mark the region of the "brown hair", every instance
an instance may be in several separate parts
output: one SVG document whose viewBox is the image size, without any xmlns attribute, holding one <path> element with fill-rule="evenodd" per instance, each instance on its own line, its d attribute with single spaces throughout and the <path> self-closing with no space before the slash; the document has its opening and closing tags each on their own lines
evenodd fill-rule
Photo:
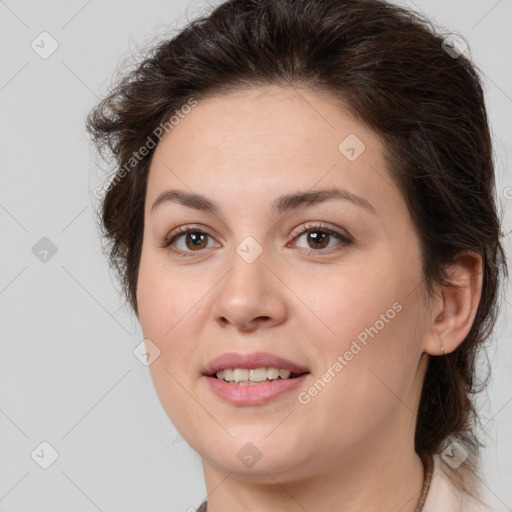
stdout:
<svg viewBox="0 0 512 512">
<path fill-rule="evenodd" d="M 375 131 L 385 143 L 387 165 L 405 199 L 421 241 L 423 277 L 427 298 L 432 297 L 434 284 L 449 284 L 445 268 L 461 250 L 474 250 L 483 257 L 483 290 L 476 317 L 468 336 L 455 351 L 442 357 L 430 357 L 420 400 L 415 437 L 415 450 L 422 457 L 441 452 L 449 440 L 458 439 L 472 456 L 469 466 L 474 472 L 480 442 L 474 424 L 478 418 L 471 397 L 477 390 L 475 363 L 479 348 L 492 332 L 498 312 L 497 296 L 502 270 L 508 277 L 496 205 L 492 148 L 482 87 L 476 68 L 465 54 L 451 56 L 440 32 L 423 16 L 380 0 L 230 0 L 217 6 L 211 13 L 193 21 L 172 38 L 154 45 L 137 68 L 125 74 L 88 117 L 87 128 L 101 154 L 115 160 L 115 186 L 109 186 L 101 203 L 101 228 L 109 248 L 110 262 L 120 278 L 126 298 L 138 317 L 136 291 L 143 233 L 146 182 L 153 149 L 127 172 L 127 163 L 147 142 L 156 129 L 188 101 L 257 85 L 278 84 L 327 92 L 347 105 L 355 117 Z M 458 485 L 470 492 L 469 480 Z"/>
</svg>

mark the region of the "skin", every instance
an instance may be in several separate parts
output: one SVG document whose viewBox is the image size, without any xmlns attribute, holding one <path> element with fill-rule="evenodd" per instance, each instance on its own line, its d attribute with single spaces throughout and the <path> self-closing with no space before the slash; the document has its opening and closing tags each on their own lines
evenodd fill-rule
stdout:
<svg viewBox="0 0 512 512">
<path fill-rule="evenodd" d="M 226 510 L 348 511 L 414 511 L 423 483 L 423 465 L 414 450 L 414 433 L 418 402 L 429 355 L 452 352 L 469 332 L 481 294 L 481 259 L 477 254 L 464 253 L 452 266 L 453 283 L 461 286 L 440 289 L 427 308 L 422 294 L 419 239 L 404 200 L 386 168 L 380 137 L 351 116 L 343 105 L 325 93 L 268 85 L 204 99 L 158 143 L 150 168 L 146 196 L 144 233 L 137 292 L 142 331 L 161 351 L 149 369 L 162 406 L 181 435 L 202 458 L 210 512 Z M 205 364 L 226 351 L 249 352 L 266 351 L 291 360 L 310 369 L 303 386 L 262 406 L 234 406 L 215 396 L 200 373 Z M 307 405 L 298 402 L 298 393 L 309 389 L 366 328 L 373 325 L 398 301 L 402 308 Z M 283 214 L 274 213 L 270 203 L 280 195 L 329 187 L 343 188 L 366 199 L 375 209 L 376 215 L 349 201 L 334 199 Z M 155 199 L 168 188 L 202 194 L 218 204 L 220 213 L 212 214 L 169 201 L 150 211 Z M 209 235 L 198 249 L 180 233 L 172 246 L 190 256 L 181 256 L 160 245 L 175 228 L 192 224 Z M 353 240 L 347 245 L 332 236 L 320 246 L 303 225 L 320 222 Z M 366 149 L 352 162 L 337 147 L 350 134 L 356 134 Z M 250 264 L 235 249 L 249 235 L 255 239 L 264 252 Z M 249 441 L 261 452 L 261 460 L 248 469 L 236 454 Z"/>
</svg>

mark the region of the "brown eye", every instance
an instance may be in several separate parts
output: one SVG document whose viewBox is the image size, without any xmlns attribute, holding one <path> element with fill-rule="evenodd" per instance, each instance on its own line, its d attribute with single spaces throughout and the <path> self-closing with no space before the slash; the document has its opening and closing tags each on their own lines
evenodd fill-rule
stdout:
<svg viewBox="0 0 512 512">
<path fill-rule="evenodd" d="M 193 231 L 185 234 L 185 243 L 187 247 L 192 250 L 205 248 L 205 242 L 207 235 L 205 233 Z"/>
<path fill-rule="evenodd" d="M 312 244 L 312 248 L 321 249 L 325 248 L 330 239 L 331 234 L 326 232 L 317 230 L 318 231 L 309 231 L 308 242 L 310 244 Z"/>
<path fill-rule="evenodd" d="M 180 255 L 187 256 L 192 256 L 194 252 L 198 252 L 209 247 L 208 243 L 209 239 L 213 240 L 209 234 L 199 229 L 192 226 L 185 226 L 177 229 L 170 234 L 160 246 Z"/>
<path fill-rule="evenodd" d="M 303 248 L 307 254 L 312 255 L 318 254 L 319 255 L 327 253 L 322 249 L 329 249 L 333 248 L 338 250 L 352 243 L 352 240 L 346 236 L 330 228 L 319 225 L 304 226 L 306 228 L 295 237 L 295 240 L 299 240 L 305 236 L 307 246 Z M 331 244 L 333 240 L 338 240 L 338 243 Z"/>
</svg>

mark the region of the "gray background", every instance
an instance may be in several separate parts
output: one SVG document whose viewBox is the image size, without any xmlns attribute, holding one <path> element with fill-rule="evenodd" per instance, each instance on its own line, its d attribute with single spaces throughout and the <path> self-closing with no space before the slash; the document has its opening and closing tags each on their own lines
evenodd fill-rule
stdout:
<svg viewBox="0 0 512 512">
<path fill-rule="evenodd" d="M 97 239 L 91 192 L 104 175 L 85 137 L 84 117 L 107 87 L 119 62 L 144 44 L 182 26 L 207 8 L 206 2 L 156 0 L 144 1 L 0 1 L 0 147 L 1 161 L 0 222 L 2 237 L 0 273 L 0 511 L 18 512 L 161 511 L 186 511 L 199 504 L 205 496 L 200 459 L 178 436 L 156 398 L 148 370 L 131 352 L 143 340 L 139 325 L 123 307 Z M 505 218 L 504 233 L 512 230 L 512 176 L 508 154 L 512 155 L 512 71 L 510 67 L 512 0 L 473 1 L 419 0 L 401 2 L 422 11 L 451 31 L 461 34 L 469 43 L 472 56 L 483 71 L 496 151 L 498 192 Z M 483 453 L 485 483 L 491 504 L 499 511 L 512 510 L 512 403 L 511 288 L 504 290 L 502 313 L 487 352 L 493 373 L 489 389 L 480 398 L 487 447 Z M 45 37 L 44 51 L 51 49 L 51 41 L 40 32 L 47 31 L 59 46 L 49 58 L 43 58 L 30 46 Z M 47 441 L 60 455 L 47 470 L 39 466 L 50 461 L 50 449 L 39 443 Z M 511 258 L 509 235 L 504 241 Z"/>
</svg>

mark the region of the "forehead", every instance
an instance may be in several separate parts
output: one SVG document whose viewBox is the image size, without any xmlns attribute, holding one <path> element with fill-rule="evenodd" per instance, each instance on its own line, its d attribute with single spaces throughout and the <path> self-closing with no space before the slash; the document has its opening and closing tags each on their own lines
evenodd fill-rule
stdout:
<svg viewBox="0 0 512 512">
<path fill-rule="evenodd" d="M 180 146 L 184 144 L 188 149 L 192 145 L 198 150 L 189 156 L 195 159 L 210 158 L 211 152 L 220 153 L 225 149 L 230 149 L 229 157 L 242 160 L 252 155 L 251 151 L 258 151 L 259 158 L 288 158 L 303 157 L 308 153 L 317 157 L 321 152 L 325 152 L 325 157 L 338 157 L 338 144 L 352 131 L 357 130 L 361 139 L 376 139 L 368 143 L 377 142 L 377 136 L 361 126 L 349 113 L 342 103 L 326 93 L 278 86 L 267 86 L 235 91 L 202 99 L 179 122 L 163 139 L 157 152 L 161 151 L 163 146 Z M 294 151 L 285 153 L 281 149 L 284 145 Z"/>
<path fill-rule="evenodd" d="M 326 93 L 295 89 L 290 87 L 269 86 L 237 91 L 200 100 L 162 139 L 155 150 L 149 174 L 147 196 L 152 201 L 166 188 L 177 188 L 212 196 L 220 201 L 252 200 L 256 203 L 270 202 L 273 198 L 288 192 L 333 186 L 341 187 L 366 198 L 373 204 L 387 199 L 389 204 L 396 204 L 398 192 L 386 168 L 382 143 L 377 135 L 354 118 L 342 103 Z"/>
</svg>

